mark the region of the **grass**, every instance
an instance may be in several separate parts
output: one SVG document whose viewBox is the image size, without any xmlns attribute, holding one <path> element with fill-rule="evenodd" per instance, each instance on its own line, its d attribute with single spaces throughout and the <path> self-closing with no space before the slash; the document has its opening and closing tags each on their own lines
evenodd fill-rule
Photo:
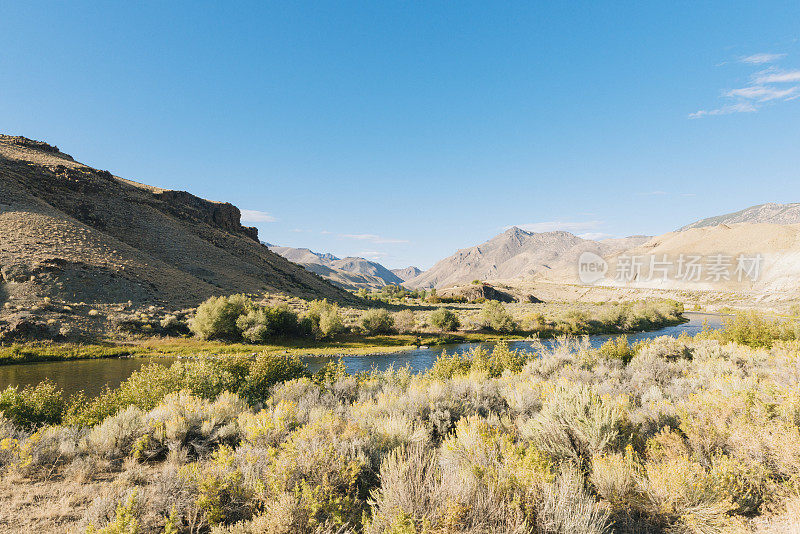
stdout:
<svg viewBox="0 0 800 534">
<path fill-rule="evenodd" d="M 549 348 L 540 345 L 527 352 L 509 350 L 506 344 L 457 356 L 443 354 L 432 370 L 417 376 L 402 368 L 349 376 L 335 365 L 312 377 L 284 357 L 269 353 L 253 358 L 206 358 L 143 370 L 84 413 L 67 410 L 61 423 L 25 426 L 26 421 L 52 420 L 52 390 L 45 388 L 6 400 L 17 408 L 15 424 L 0 418 L 0 531 L 190 532 L 235 533 L 279 532 L 403 533 L 410 532 L 581 532 L 625 534 L 640 532 L 766 533 L 799 531 L 800 518 L 800 341 L 781 339 L 760 348 L 720 338 L 657 338 L 627 347 L 592 348 L 579 338 L 563 338 Z"/>
<path fill-rule="evenodd" d="M 428 325 L 428 317 L 434 310 L 417 308 L 414 313 L 417 326 L 414 332 L 389 334 L 369 335 L 360 331 L 357 326 L 361 319 L 360 310 L 344 309 L 343 314 L 348 330 L 330 339 L 316 339 L 312 337 L 273 337 L 266 343 L 235 343 L 191 337 L 154 337 L 140 336 L 85 344 L 46 342 L 0 346 L 0 365 L 7 364 L 104 358 L 169 356 L 174 357 L 191 357 L 207 355 L 244 355 L 262 352 L 304 356 L 321 356 L 386 354 L 410 350 L 418 346 L 435 346 L 456 343 L 493 342 L 503 340 L 537 338 L 550 338 L 565 334 L 573 335 L 623 333 L 659 328 L 684 322 L 679 304 L 667 301 L 653 303 L 593 304 L 565 303 L 514 304 L 506 305 L 507 312 L 516 328 L 509 332 L 495 332 L 484 328 L 482 316 L 484 306 L 464 304 L 447 306 L 465 323 L 460 330 L 451 332 L 438 332 Z"/>
</svg>

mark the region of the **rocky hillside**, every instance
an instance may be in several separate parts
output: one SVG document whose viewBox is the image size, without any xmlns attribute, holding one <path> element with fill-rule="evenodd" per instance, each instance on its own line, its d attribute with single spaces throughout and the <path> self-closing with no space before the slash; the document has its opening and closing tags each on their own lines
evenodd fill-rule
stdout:
<svg viewBox="0 0 800 534">
<path fill-rule="evenodd" d="M 195 305 L 210 296 L 237 292 L 258 293 L 273 291 L 308 298 L 324 297 L 348 301 L 354 297 L 274 253 L 259 242 L 256 229 L 240 225 L 240 211 L 231 204 L 205 200 L 183 191 L 173 191 L 143 185 L 82 164 L 48 144 L 23 138 L 1 135 L 0 144 L 0 303 L 5 303 L 4 310 L 16 310 L 41 301 L 80 303 L 127 303 L 177 307 Z"/>
<path fill-rule="evenodd" d="M 789 203 L 785 204 L 769 203 L 754 206 L 735 212 L 707 218 L 682 227 L 679 231 L 695 228 L 709 227 L 721 224 L 754 223 L 789 224 L 793 224 L 800 223 L 800 203 Z"/>
<path fill-rule="evenodd" d="M 349 289 L 376 289 L 391 284 L 401 285 L 404 280 L 379 263 L 358 257 L 339 258 L 329 253 L 318 253 L 306 248 L 271 246 L 270 250 L 291 261 L 299 264 L 340 286 Z"/>
<path fill-rule="evenodd" d="M 506 280 L 526 278 L 547 271 L 575 263 L 582 252 L 592 251 L 602 255 L 633 246 L 647 240 L 646 236 L 636 236 L 619 240 L 596 241 L 583 239 L 565 231 L 558 231 L 541 233 L 529 232 L 513 226 L 503 233 L 484 243 L 477 246 L 460 250 L 453 255 L 438 262 L 429 270 L 406 282 L 407 287 L 417 288 L 446 287 L 476 280 Z"/>
<path fill-rule="evenodd" d="M 405 281 L 409 280 L 418 276 L 422 273 L 422 270 L 414 266 L 410 266 L 405 268 L 399 269 L 392 269 L 391 272 L 397 276 L 402 280 Z"/>
</svg>

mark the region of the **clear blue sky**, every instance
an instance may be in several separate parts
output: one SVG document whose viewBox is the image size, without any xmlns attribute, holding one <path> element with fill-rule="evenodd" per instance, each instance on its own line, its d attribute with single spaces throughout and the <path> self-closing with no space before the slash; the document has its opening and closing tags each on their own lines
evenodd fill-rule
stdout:
<svg viewBox="0 0 800 534">
<path fill-rule="evenodd" d="M 250 211 L 264 241 L 378 259 L 391 268 L 414 264 L 424 268 L 462 247 L 474 245 L 513 225 L 617 236 L 667 232 L 690 221 L 768 201 L 800 202 L 800 97 L 800 2 L 523 2 L 341 2 L 277 3 L 0 2 L 0 131 L 53 142 L 83 162 L 138 181 L 231 202 Z"/>
</svg>

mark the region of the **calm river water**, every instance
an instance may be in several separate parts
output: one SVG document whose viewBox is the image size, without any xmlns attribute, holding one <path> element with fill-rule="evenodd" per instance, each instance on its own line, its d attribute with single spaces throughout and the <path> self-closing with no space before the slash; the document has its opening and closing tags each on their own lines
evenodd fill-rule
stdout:
<svg viewBox="0 0 800 534">
<path fill-rule="evenodd" d="M 124 358 L 19 364 L 0 366 L 0 390 L 10 386 L 23 386 L 38 383 L 47 377 L 68 394 L 83 391 L 88 395 L 96 395 L 107 385 L 115 388 L 134 371 L 149 363 L 170 364 L 176 359 L 164 357 L 148 358 Z M 424 371 L 430 367 L 444 349 L 449 353 L 467 351 L 482 343 L 466 343 L 417 349 L 392 354 L 361 356 L 344 356 L 343 360 L 349 372 L 356 373 L 374 368 L 383 370 L 391 366 L 398 367 L 408 366 L 414 371 Z M 683 332 L 693 335 L 702 330 L 704 320 L 713 328 L 721 326 L 721 316 L 714 314 L 688 313 L 684 316 L 690 321 L 681 325 L 663 328 L 655 331 L 629 334 L 628 338 L 630 342 L 666 335 L 676 337 Z M 309 357 L 304 359 L 312 371 L 318 369 L 326 363 L 339 357 Z M 594 346 L 602 345 L 611 336 L 606 335 L 589 336 L 590 343 Z M 510 348 L 525 349 L 530 347 L 532 343 L 525 341 L 509 342 Z"/>
</svg>

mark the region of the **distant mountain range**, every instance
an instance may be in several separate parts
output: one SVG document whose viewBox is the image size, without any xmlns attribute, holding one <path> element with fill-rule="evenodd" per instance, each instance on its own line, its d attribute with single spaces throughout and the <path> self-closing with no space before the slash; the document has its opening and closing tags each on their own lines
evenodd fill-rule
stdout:
<svg viewBox="0 0 800 534">
<path fill-rule="evenodd" d="M 689 229 L 715 226 L 721 224 L 752 223 L 791 224 L 800 223 L 800 203 L 789 203 L 785 204 L 769 203 L 765 203 L 747 208 L 739 211 L 707 218 L 694 222 L 679 229 L 679 231 L 684 231 Z"/>
<path fill-rule="evenodd" d="M 409 280 L 418 276 L 422 273 L 422 270 L 414 266 L 410 266 L 405 268 L 399 269 L 392 269 L 391 272 L 393 273 L 404 281 Z"/>
<path fill-rule="evenodd" d="M 574 264 L 583 251 L 592 251 L 602 256 L 616 251 L 634 247 L 648 240 L 649 236 L 634 236 L 618 239 L 609 239 L 597 241 L 580 238 L 566 231 L 559 231 L 539 233 L 525 231 L 515 226 L 488 241 L 476 246 L 460 250 L 451 256 L 438 262 L 430 269 L 407 281 L 405 285 L 414 288 L 441 288 L 475 280 L 506 280 L 530 277 L 540 272 L 559 268 L 565 265 Z"/>
<path fill-rule="evenodd" d="M 299 248 L 276 246 L 269 246 L 270 250 L 282 256 L 292 262 L 297 263 L 337 285 L 346 289 L 376 289 L 391 284 L 402 285 L 405 280 L 379 263 L 358 257 L 339 258 L 329 253 L 318 253 L 306 248 Z"/>
<path fill-rule="evenodd" d="M 583 252 L 592 252 L 602 257 L 613 258 L 620 253 L 648 249 L 658 249 L 659 244 L 669 235 L 669 253 L 678 253 L 683 244 L 687 250 L 713 248 L 714 243 L 704 243 L 709 239 L 720 239 L 722 234 L 715 233 L 691 234 L 692 238 L 675 238 L 672 233 L 654 238 L 642 235 L 598 240 L 584 239 L 566 231 L 528 232 L 515 226 L 483 243 L 461 250 L 438 262 L 426 272 L 414 267 L 389 270 L 379 263 L 361 258 L 339 258 L 306 249 L 270 246 L 271 250 L 346 289 L 378 288 L 388 284 L 401 284 L 409 288 L 447 288 L 477 280 L 551 279 L 561 281 L 574 281 L 577 262 Z M 765 223 L 779 225 L 800 224 L 800 203 L 781 204 L 769 203 L 755 206 L 736 212 L 708 218 L 684 226 L 677 233 L 722 225 L 723 230 L 730 225 Z M 737 243 L 736 235 L 743 239 L 755 237 L 745 229 L 732 233 L 731 249 L 742 249 L 747 243 Z M 790 239 L 782 239 L 782 243 L 791 248 Z"/>
</svg>

